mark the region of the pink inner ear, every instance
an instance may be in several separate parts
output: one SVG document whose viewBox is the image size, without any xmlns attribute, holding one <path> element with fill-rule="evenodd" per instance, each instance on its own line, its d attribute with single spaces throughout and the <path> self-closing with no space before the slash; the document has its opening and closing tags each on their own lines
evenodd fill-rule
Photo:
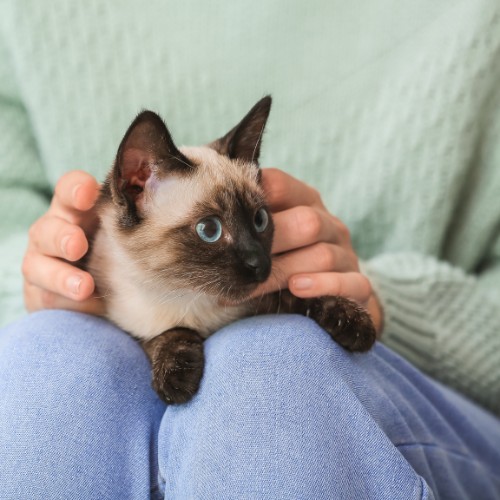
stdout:
<svg viewBox="0 0 500 500">
<path fill-rule="evenodd" d="M 155 164 L 154 157 L 144 150 L 134 148 L 130 148 L 123 153 L 122 162 L 122 178 L 128 186 L 137 186 L 143 189 L 146 182 L 151 175 L 152 168 Z"/>
</svg>

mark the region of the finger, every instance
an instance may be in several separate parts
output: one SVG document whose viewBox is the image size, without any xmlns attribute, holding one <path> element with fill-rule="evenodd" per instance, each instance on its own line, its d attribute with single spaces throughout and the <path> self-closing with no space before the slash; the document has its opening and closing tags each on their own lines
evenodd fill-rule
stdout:
<svg viewBox="0 0 500 500">
<path fill-rule="evenodd" d="M 94 281 L 90 274 L 71 265 L 61 260 L 36 253 L 37 252 L 27 252 L 24 260 L 22 269 L 24 277 L 29 283 L 72 300 L 84 300 L 90 297 L 94 290 Z"/>
<path fill-rule="evenodd" d="M 317 244 L 277 256 L 273 260 L 273 266 L 271 275 L 267 281 L 261 285 L 252 293 L 252 297 L 259 296 L 263 293 L 268 293 L 282 289 L 288 288 L 288 282 L 291 277 L 298 274 L 311 273 L 330 272 L 334 271 L 339 272 L 357 271 L 357 263 L 353 262 L 352 254 L 347 252 L 342 248 L 337 245 L 333 245 L 325 243 L 317 243 Z"/>
<path fill-rule="evenodd" d="M 55 216 L 47 215 L 42 217 L 32 225 L 29 232 L 31 248 L 39 253 L 50 256 L 62 258 L 71 261 L 76 261 L 82 258 L 86 253 L 88 249 L 88 242 L 84 232 L 80 227 L 70 223 L 65 220 Z"/>
<path fill-rule="evenodd" d="M 92 296 L 88 299 L 81 301 L 74 301 L 54 293 L 40 288 L 25 281 L 24 290 L 24 294 L 26 307 L 29 312 L 45 309 L 63 309 L 101 316 L 105 314 L 105 308 L 102 300 L 97 297 Z"/>
<path fill-rule="evenodd" d="M 62 176 L 56 184 L 54 196 L 52 200 L 51 209 L 54 214 L 73 223 L 79 223 L 74 217 L 78 217 L 78 212 L 84 212 L 91 209 L 94 205 L 99 193 L 99 185 L 93 176 L 83 171 L 72 171 Z"/>
<path fill-rule="evenodd" d="M 337 230 L 337 220 L 325 211 L 309 206 L 297 206 L 287 210 L 276 213 L 272 216 L 275 226 L 272 251 L 275 254 L 296 249 L 314 244 L 320 242 L 341 243 L 341 231 Z"/>
<path fill-rule="evenodd" d="M 306 274 L 296 275 L 291 277 L 288 284 L 289 290 L 295 295 L 302 298 L 306 298 L 317 297 L 326 295 L 339 296 L 349 298 L 363 305 L 367 303 L 372 293 L 372 288 L 369 279 L 365 276 L 358 272 L 339 273 L 333 272 L 326 273 Z"/>
<path fill-rule="evenodd" d="M 278 169 L 272 168 L 262 169 L 262 185 L 266 196 L 266 200 L 272 211 L 282 211 L 297 206 L 311 206 L 324 207 L 318 191 L 312 187 L 284 172 Z"/>
</svg>

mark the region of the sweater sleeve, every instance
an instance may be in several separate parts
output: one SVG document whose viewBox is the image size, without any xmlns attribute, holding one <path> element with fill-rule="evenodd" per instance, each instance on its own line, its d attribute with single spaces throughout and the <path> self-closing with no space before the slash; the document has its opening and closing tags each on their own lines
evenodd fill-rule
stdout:
<svg viewBox="0 0 500 500">
<path fill-rule="evenodd" d="M 500 236 L 493 248 L 489 265 L 479 275 L 471 275 L 436 258 L 414 253 L 398 253 L 381 255 L 363 263 L 363 270 L 370 279 L 384 309 L 384 326 L 382 341 L 432 377 L 456 389 L 496 413 L 500 413 L 500 364 L 497 359 L 500 348 Z"/>
<path fill-rule="evenodd" d="M 24 311 L 22 289 L 21 265 L 27 242 L 27 231 L 32 222 L 47 210 L 49 203 L 51 190 L 47 180 L 30 123 L 28 111 L 23 103 L 20 89 L 16 82 L 14 65 L 4 40 L 0 31 L 0 107 L 0 209 L 1 213 L 0 226 L 0 327 L 20 316 Z"/>
</svg>

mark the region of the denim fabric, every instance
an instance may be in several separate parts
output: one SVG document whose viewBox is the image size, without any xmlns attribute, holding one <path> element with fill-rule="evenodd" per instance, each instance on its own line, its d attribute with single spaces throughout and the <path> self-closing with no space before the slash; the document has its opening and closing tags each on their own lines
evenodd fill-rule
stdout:
<svg viewBox="0 0 500 500">
<path fill-rule="evenodd" d="M 325 499 L 500 498 L 500 421 L 424 376 L 381 344 L 367 354 L 350 354 L 340 348 L 311 320 L 295 316 L 260 317 L 237 322 L 209 338 L 206 343 L 206 370 L 199 393 L 188 405 L 166 408 L 151 391 L 148 361 L 135 341 L 105 321 L 76 313 L 49 311 L 34 314 L 0 332 L 0 498 L 143 499 L 159 495 L 157 479 L 159 462 L 160 487 L 170 499 Z"/>
<path fill-rule="evenodd" d="M 157 489 L 157 432 L 165 407 L 150 387 L 150 370 L 146 355 L 133 339 L 104 320 L 80 314 L 57 311 L 49 311 L 34 314 L 0 332 L 0 500 L 55 499 L 149 499 L 149 491 Z"/>
</svg>

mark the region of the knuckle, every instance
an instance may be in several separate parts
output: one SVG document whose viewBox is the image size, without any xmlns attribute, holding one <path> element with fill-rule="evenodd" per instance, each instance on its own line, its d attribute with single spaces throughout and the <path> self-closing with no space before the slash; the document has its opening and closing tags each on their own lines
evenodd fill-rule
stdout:
<svg viewBox="0 0 500 500">
<path fill-rule="evenodd" d="M 288 193 L 286 178 L 283 172 L 279 170 L 275 169 L 273 173 L 273 184 L 272 188 L 273 188 L 274 199 L 280 202 L 287 199 Z"/>
<path fill-rule="evenodd" d="M 370 296 L 373 292 L 373 288 L 370 280 L 364 275 L 360 274 L 360 295 L 364 298 L 369 298 Z"/>
<path fill-rule="evenodd" d="M 64 210 L 63 215 L 63 219 L 67 222 L 72 225 L 77 226 L 79 222 L 78 216 L 71 210 Z"/>
<path fill-rule="evenodd" d="M 344 241 L 350 241 L 351 237 L 349 228 L 342 221 L 338 220 L 337 223 L 337 231 L 341 240 Z"/>
<path fill-rule="evenodd" d="M 297 224 L 298 230 L 304 234 L 311 242 L 317 241 L 320 235 L 322 227 L 322 223 L 321 218 L 319 214 L 316 210 L 311 207 L 304 206 L 297 209 Z"/>
<path fill-rule="evenodd" d="M 28 231 L 29 240 L 37 247 L 39 243 L 39 237 L 40 233 L 39 228 L 41 219 L 38 219 L 36 222 L 31 225 Z"/>
<path fill-rule="evenodd" d="M 313 201 L 317 203 L 321 202 L 322 199 L 320 191 L 316 188 L 308 185 L 309 188 L 311 193 L 311 197 L 313 200 Z"/>
<path fill-rule="evenodd" d="M 316 246 L 315 257 L 317 264 L 322 271 L 330 271 L 334 269 L 335 265 L 335 260 L 334 253 L 330 245 L 323 243 L 318 243 Z"/>
</svg>

